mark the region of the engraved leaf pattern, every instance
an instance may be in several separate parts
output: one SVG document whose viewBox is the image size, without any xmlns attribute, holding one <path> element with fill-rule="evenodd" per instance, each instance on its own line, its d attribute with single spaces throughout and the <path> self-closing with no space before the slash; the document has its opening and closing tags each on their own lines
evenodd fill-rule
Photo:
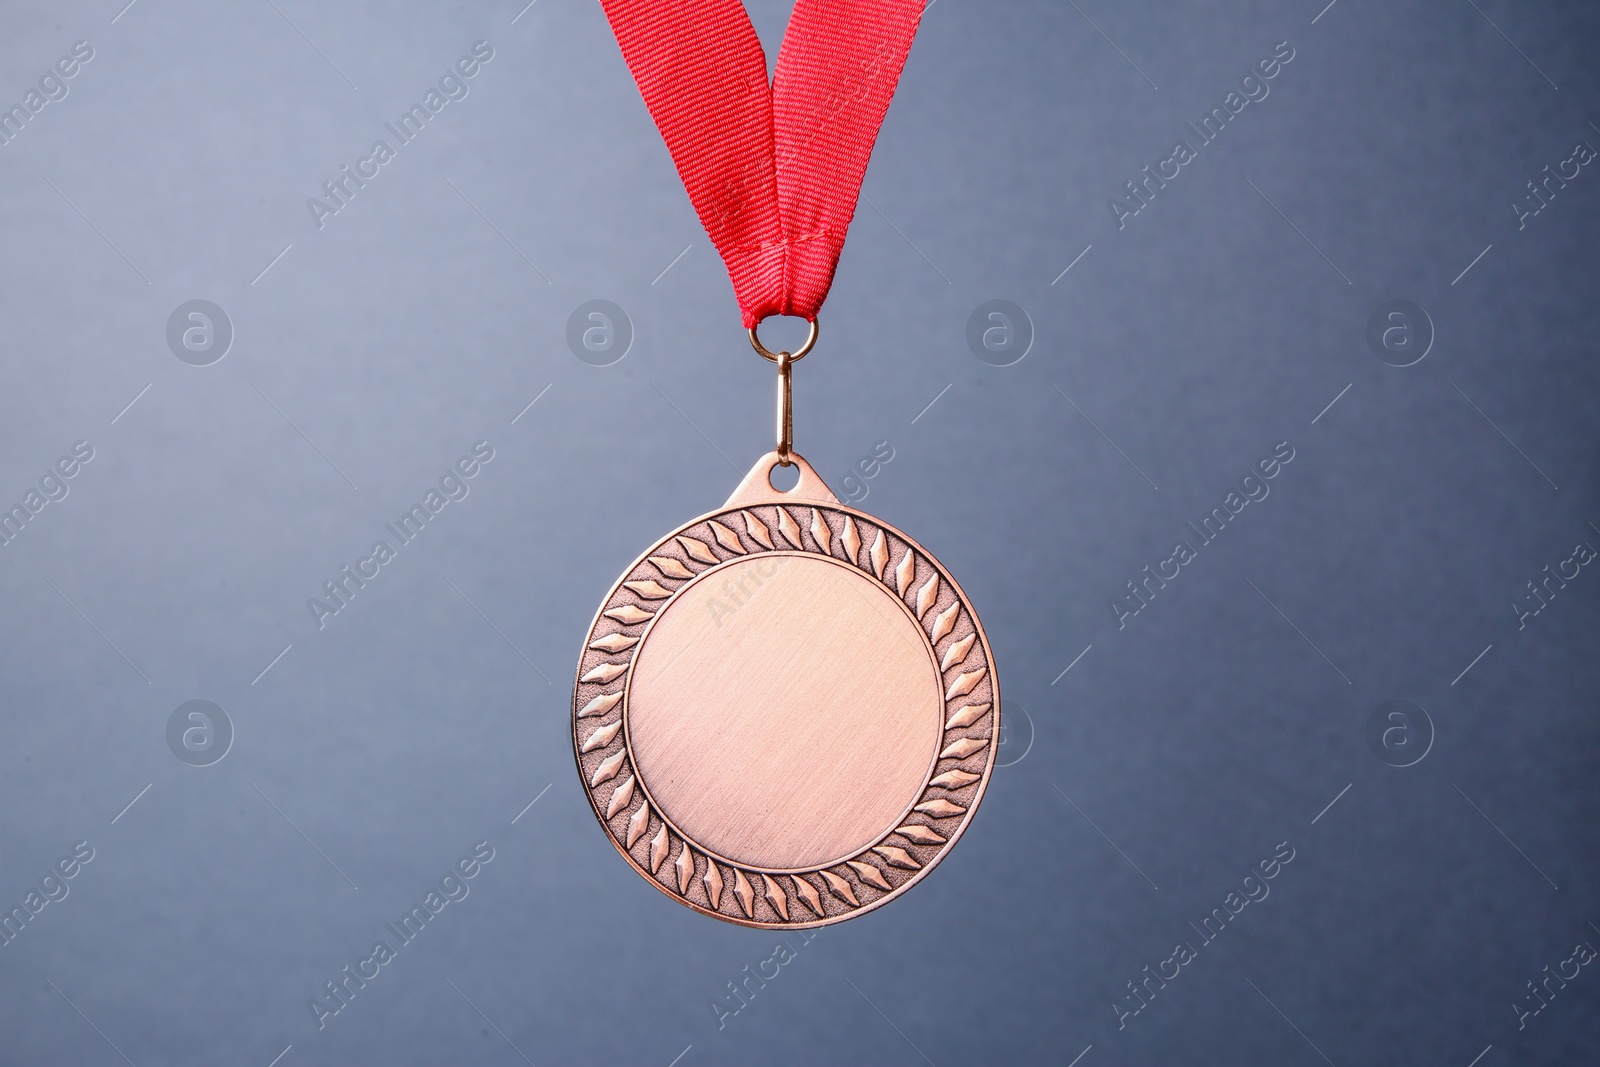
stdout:
<svg viewBox="0 0 1600 1067">
<path fill-rule="evenodd" d="M 831 531 L 818 509 L 812 508 L 812 519 L 810 527 L 812 535 L 824 554 L 831 554 Z"/>
<path fill-rule="evenodd" d="M 888 560 L 888 550 L 883 531 L 879 530 L 870 551 L 870 558 L 873 574 L 882 580 L 884 575 L 884 570 Z"/>
<path fill-rule="evenodd" d="M 652 874 L 656 874 L 669 851 L 671 841 L 664 821 L 658 832 L 650 844 L 650 869 Z"/>
<path fill-rule="evenodd" d="M 750 537 L 765 548 L 770 550 L 774 548 L 770 532 L 764 523 L 750 512 L 746 510 L 741 512 L 745 522 L 747 532 Z"/>
<path fill-rule="evenodd" d="M 986 747 L 988 743 L 987 739 L 969 738 L 962 738 L 948 745 L 940 754 L 940 758 L 964 759 Z"/>
<path fill-rule="evenodd" d="M 931 608 L 935 601 L 938 593 L 939 581 L 939 575 L 935 572 L 917 592 L 916 615 L 919 620 L 923 618 Z"/>
<path fill-rule="evenodd" d="M 846 514 L 841 541 L 848 561 L 855 566 L 858 562 L 858 554 L 860 546 L 860 538 L 852 517 Z"/>
<path fill-rule="evenodd" d="M 604 615 L 625 625 L 631 625 L 648 620 L 653 617 L 652 613 L 644 611 L 633 605 L 625 605 L 605 611 Z"/>
<path fill-rule="evenodd" d="M 742 555 L 746 553 L 735 532 L 726 526 L 714 520 L 708 522 L 718 543 L 731 552 Z"/>
<path fill-rule="evenodd" d="M 914 810 L 927 814 L 935 818 L 949 818 L 963 813 L 968 809 L 941 798 L 916 805 Z"/>
<path fill-rule="evenodd" d="M 761 876 L 764 883 L 765 896 L 785 922 L 789 920 L 789 911 L 787 898 L 782 889 L 769 875 L 763 873 Z"/>
<path fill-rule="evenodd" d="M 577 714 L 577 718 L 582 718 L 606 714 L 613 709 L 622 698 L 623 694 L 620 690 L 618 693 L 600 695 L 588 702 Z"/>
<path fill-rule="evenodd" d="M 693 573 L 679 560 L 673 557 L 663 556 L 650 556 L 649 560 L 665 577 L 680 579 L 687 579 L 693 577 Z"/>
<path fill-rule="evenodd" d="M 958 601 L 936 616 L 931 635 L 931 641 L 935 646 L 943 638 L 953 631 L 960 605 Z"/>
<path fill-rule="evenodd" d="M 948 671 L 951 667 L 963 662 L 976 640 L 976 632 L 964 638 L 954 642 L 950 645 L 941 661 L 941 671 Z"/>
<path fill-rule="evenodd" d="M 930 781 L 930 785 L 949 790 L 960 789 L 978 780 L 982 776 L 957 769 L 953 769 L 937 776 Z"/>
<path fill-rule="evenodd" d="M 720 900 L 723 889 L 723 880 L 717 864 L 708 857 L 707 862 L 707 870 L 703 878 L 709 901 L 713 910 L 720 908 Z"/>
<path fill-rule="evenodd" d="M 620 633 L 614 633 L 590 643 L 588 648 L 611 653 L 616 653 L 628 650 L 638 643 L 641 638 Z"/>
<path fill-rule="evenodd" d="M 872 885 L 887 892 L 892 888 L 878 868 L 868 862 L 852 860 L 848 862 L 848 866 L 855 871 L 864 883 Z"/>
<path fill-rule="evenodd" d="M 691 557 L 703 563 L 712 564 L 719 562 L 718 558 L 707 544 L 697 539 L 679 535 L 676 540 L 686 553 Z"/>
<path fill-rule="evenodd" d="M 930 828 L 921 824 L 905 824 L 897 829 L 897 833 L 918 844 L 925 845 L 933 845 L 945 843 L 946 839 L 935 832 Z"/>
<path fill-rule="evenodd" d="M 828 870 L 819 871 L 833 894 L 853 906 L 859 907 L 859 901 L 856 896 L 853 888 L 847 880 Z"/>
<path fill-rule="evenodd" d="M 904 596 L 914 576 L 915 566 L 915 560 L 914 553 L 908 548 L 902 560 L 898 565 L 895 572 L 896 590 L 900 595 Z"/>
<path fill-rule="evenodd" d="M 735 868 L 734 872 L 735 876 L 734 893 L 746 917 L 753 918 L 755 896 L 754 891 L 743 872 Z"/>
<path fill-rule="evenodd" d="M 596 788 L 602 783 L 616 776 L 627 754 L 625 748 L 612 756 L 604 760 L 597 768 L 591 780 L 591 788 Z"/>
<path fill-rule="evenodd" d="M 779 507 L 776 510 L 778 518 L 779 531 L 785 539 L 796 549 L 802 549 L 801 532 L 798 526 L 785 508 Z"/>
<path fill-rule="evenodd" d="M 616 787 L 607 808 L 606 816 L 608 820 L 624 809 L 631 803 L 635 788 L 635 777 L 630 774 L 623 782 Z"/>
<path fill-rule="evenodd" d="M 798 875 L 792 875 L 792 880 L 795 885 L 797 895 L 802 899 L 810 910 L 819 917 L 824 917 L 824 909 L 817 889 L 806 879 Z"/>
<path fill-rule="evenodd" d="M 631 849 L 647 828 L 649 819 L 649 803 L 644 801 L 630 819 L 627 826 L 625 842 L 627 848 Z"/>
<path fill-rule="evenodd" d="M 890 865 L 906 869 L 920 869 L 920 864 L 904 849 L 897 846 L 879 845 L 872 850 L 883 856 Z"/>
<path fill-rule="evenodd" d="M 624 582 L 624 587 L 646 599 L 663 599 L 671 596 L 672 591 L 653 579 L 637 581 L 630 581 Z"/>
<path fill-rule="evenodd" d="M 580 682 L 596 682 L 602 684 L 608 683 L 628 670 L 628 664 L 607 663 L 598 665 L 581 677 Z"/>
<path fill-rule="evenodd" d="M 694 863 L 693 856 L 686 841 L 674 865 L 677 875 L 677 882 L 680 895 L 686 894 L 694 872 Z"/>
<path fill-rule="evenodd" d="M 961 674 L 952 683 L 945 697 L 946 702 L 970 693 L 987 672 L 987 667 L 980 667 L 972 671 Z"/>
<path fill-rule="evenodd" d="M 991 708 L 989 703 L 967 705 L 953 714 L 947 722 L 945 727 L 947 731 L 952 729 L 963 728 L 971 725 L 982 717 Z"/>
<path fill-rule="evenodd" d="M 599 728 L 583 743 L 581 751 L 585 753 L 608 746 L 613 740 L 623 724 L 620 719 L 615 722 Z"/>
</svg>

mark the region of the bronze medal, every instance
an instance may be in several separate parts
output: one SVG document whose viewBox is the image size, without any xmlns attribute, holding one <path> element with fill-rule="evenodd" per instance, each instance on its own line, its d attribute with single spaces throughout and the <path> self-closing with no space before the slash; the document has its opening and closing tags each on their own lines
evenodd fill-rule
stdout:
<svg viewBox="0 0 1600 1067">
<path fill-rule="evenodd" d="M 946 570 L 916 542 L 880 519 L 843 504 L 792 449 L 791 372 L 817 341 L 817 314 L 828 292 L 875 138 L 921 16 L 924 0 L 798 0 L 771 83 L 762 46 L 739 0 L 602 0 L 620 47 L 712 241 L 728 267 L 750 342 L 778 371 L 777 449 L 760 459 L 724 505 L 663 537 L 624 572 L 601 605 L 580 655 L 574 697 L 573 741 L 578 768 L 597 816 L 617 849 L 656 888 L 704 914 L 751 927 L 820 926 L 873 909 L 920 881 L 967 827 L 994 768 L 1000 707 L 991 651 L 973 609 Z M 810 333 L 795 353 L 768 351 L 756 327 L 773 314 L 805 318 Z M 769 479 L 776 465 L 799 467 L 795 488 L 778 491 Z"/>
<path fill-rule="evenodd" d="M 656 888 L 698 911 L 745 926 L 819 926 L 878 907 L 920 880 L 965 830 L 993 772 L 999 724 L 999 698 L 991 651 L 975 612 L 947 571 L 921 546 L 887 523 L 841 503 L 804 459 L 788 452 L 801 477 L 792 491 L 774 490 L 768 476 L 783 456 L 773 451 L 759 461 L 722 507 L 673 531 L 629 566 L 607 596 L 586 639 L 577 670 L 573 723 L 576 760 L 596 815 L 617 848 Z"/>
</svg>

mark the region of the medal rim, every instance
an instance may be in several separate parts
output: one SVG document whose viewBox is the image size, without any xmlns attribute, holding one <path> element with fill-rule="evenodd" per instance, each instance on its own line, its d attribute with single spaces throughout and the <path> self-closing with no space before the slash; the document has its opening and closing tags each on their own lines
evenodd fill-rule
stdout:
<svg viewBox="0 0 1600 1067">
<path fill-rule="evenodd" d="M 980 617 L 964 590 L 941 561 L 918 541 L 885 519 L 838 501 L 820 500 L 808 496 L 785 501 L 786 492 L 774 489 L 770 497 L 757 501 L 727 502 L 684 523 L 658 538 L 621 571 L 600 602 L 582 640 L 574 673 L 571 727 L 574 764 L 590 807 L 606 838 L 636 872 L 659 892 L 680 905 L 712 918 L 751 928 L 764 930 L 816 928 L 856 918 L 897 898 L 917 884 L 940 863 L 969 827 L 986 793 L 996 766 L 1001 715 L 1000 687 L 994 654 Z M 981 778 L 966 812 L 930 862 L 925 863 L 904 882 L 874 900 L 837 915 L 801 920 L 773 922 L 729 914 L 708 908 L 682 894 L 673 891 L 636 860 L 610 827 L 584 771 L 577 715 L 583 664 L 591 640 L 613 598 L 635 571 L 660 549 L 698 524 L 755 507 L 805 506 L 832 510 L 885 529 L 902 540 L 925 559 L 950 586 L 970 617 L 988 665 L 988 677 L 992 695 L 990 740 Z M 680 833 L 679 838 L 686 846 L 690 843 L 709 859 L 713 854 L 697 841 Z M 717 854 L 717 858 L 731 868 L 762 872 L 759 868 L 729 860 Z M 644 782 L 632 757 L 631 739 L 626 741 L 629 764 L 641 786 Z M 796 869 L 766 872 L 799 877 L 799 872 L 817 871 L 819 867 L 804 867 Z M 628 679 L 620 693 L 631 689 L 633 664 L 638 660 L 636 651 L 629 665 Z M 661 821 L 677 828 L 658 808 L 654 808 Z M 796 554 L 822 556 L 801 548 Z M 645 633 L 641 631 L 639 647 L 643 646 Z M 938 669 L 937 654 L 934 650 L 934 667 Z M 936 754 L 931 769 L 937 768 L 938 758 Z M 943 671 L 937 675 L 943 688 Z M 724 560 L 709 571 L 733 560 Z M 672 592 L 674 597 L 684 586 Z M 861 851 L 871 851 L 869 845 Z M 626 700 L 624 696 L 624 722 Z"/>
</svg>

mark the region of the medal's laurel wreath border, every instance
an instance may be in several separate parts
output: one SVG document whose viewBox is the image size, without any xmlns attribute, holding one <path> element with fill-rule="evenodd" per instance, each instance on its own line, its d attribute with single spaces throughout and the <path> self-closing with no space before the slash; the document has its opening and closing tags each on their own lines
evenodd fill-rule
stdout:
<svg viewBox="0 0 1600 1067">
<path fill-rule="evenodd" d="M 834 922 L 879 906 L 923 877 L 964 831 L 993 773 L 998 737 L 998 689 L 987 639 L 963 594 L 932 556 L 898 531 L 865 514 L 842 506 L 768 504 L 722 510 L 698 519 L 663 540 L 628 571 L 611 592 L 586 639 L 574 692 L 574 756 L 597 817 L 618 849 L 659 890 L 689 906 L 728 921 L 755 927 L 812 927 Z M 631 765 L 623 727 L 627 675 L 646 626 L 684 584 L 706 570 L 739 557 L 793 549 L 842 559 L 876 580 L 908 606 L 937 656 L 944 692 L 944 724 L 939 756 L 904 823 L 852 858 L 812 870 L 777 873 L 739 867 L 685 839 L 654 810 Z"/>
</svg>

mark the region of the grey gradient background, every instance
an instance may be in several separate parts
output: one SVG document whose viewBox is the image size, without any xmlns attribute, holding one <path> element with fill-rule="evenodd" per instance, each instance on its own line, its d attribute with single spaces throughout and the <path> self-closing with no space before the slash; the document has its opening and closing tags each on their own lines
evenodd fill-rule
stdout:
<svg viewBox="0 0 1600 1067">
<path fill-rule="evenodd" d="M 1513 603 L 1583 540 L 1600 546 L 1594 353 L 1600 168 L 1590 165 L 1520 231 L 1511 204 L 1580 140 L 1598 145 L 1600 9 L 1576 2 L 1318 0 L 936 4 L 930 8 L 879 142 L 815 352 L 797 371 L 797 446 L 836 487 L 878 440 L 895 448 L 861 502 L 939 554 L 984 617 L 1003 679 L 1009 735 L 975 824 L 930 879 L 891 907 L 821 932 L 721 1028 L 709 1002 L 773 951 L 775 935 L 707 921 L 640 882 L 597 828 L 571 765 L 568 684 L 585 627 L 617 571 L 671 526 L 717 505 L 771 440 L 772 371 L 745 346 L 730 289 L 594 2 L 433 5 L 73 1 L 4 5 L 0 98 L 9 108 L 79 39 L 96 55 L 0 154 L 1 498 L 9 508 L 79 439 L 96 455 L 0 554 L 0 905 L 10 909 L 79 840 L 96 856 L 0 953 L 0 1061 L 9 1064 L 793 1064 L 1579 1064 L 1598 1056 L 1600 974 L 1590 965 L 1519 1031 L 1514 1004 L 1581 942 L 1600 945 L 1595 642 L 1600 576 L 1587 567 L 1520 631 Z M 496 450 L 469 490 L 320 630 L 305 603 L 480 439 Z M 470 889 L 320 1030 L 307 1003 L 479 840 L 496 850 Z M 495 58 L 321 230 L 305 204 L 480 39 Z M 1283 440 L 1296 459 L 1122 630 L 1107 604 Z M 1296 58 L 1120 232 L 1106 203 L 1285 40 Z M 1115 1003 L 1282 841 L 1296 858 L 1176 979 L 1119 1029 Z M 637 336 L 624 360 L 598 369 L 567 350 L 567 315 L 594 297 L 624 306 Z M 1372 309 L 1398 297 L 1426 308 L 1437 337 L 1420 364 L 1389 367 L 1365 343 Z M 1022 362 L 994 368 L 967 349 L 967 317 L 995 297 L 1024 307 L 1036 337 Z M 167 316 L 197 297 L 225 308 L 236 337 L 219 363 L 191 367 L 167 349 Z M 167 718 L 192 698 L 225 708 L 237 735 L 221 762 L 193 768 L 167 747 Z M 1420 763 L 1389 767 L 1366 742 L 1368 716 L 1392 698 L 1425 707 L 1435 736 Z M 774 55 L 789 8 L 760 1 L 751 14 Z"/>
</svg>

